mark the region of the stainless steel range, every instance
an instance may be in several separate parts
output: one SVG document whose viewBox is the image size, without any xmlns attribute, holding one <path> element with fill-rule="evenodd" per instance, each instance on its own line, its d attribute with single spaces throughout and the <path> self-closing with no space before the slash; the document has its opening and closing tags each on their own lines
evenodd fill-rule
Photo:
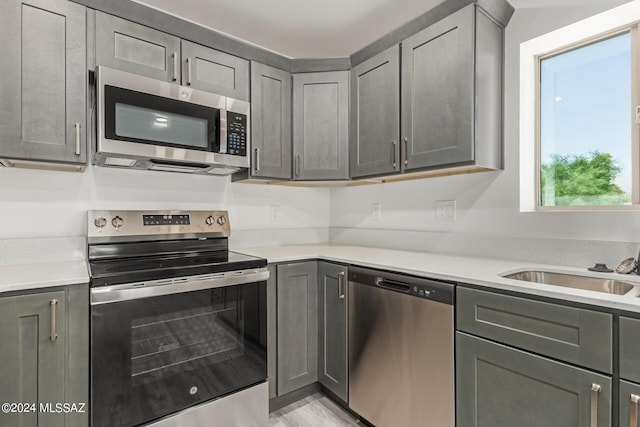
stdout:
<svg viewBox="0 0 640 427">
<path fill-rule="evenodd" d="M 223 211 L 89 211 L 88 254 L 91 278 L 91 411 L 92 427 L 153 425 L 160 427 L 195 425 L 220 426 L 266 426 L 268 417 L 268 393 L 266 381 L 266 260 L 228 251 L 229 224 L 228 213 Z"/>
</svg>

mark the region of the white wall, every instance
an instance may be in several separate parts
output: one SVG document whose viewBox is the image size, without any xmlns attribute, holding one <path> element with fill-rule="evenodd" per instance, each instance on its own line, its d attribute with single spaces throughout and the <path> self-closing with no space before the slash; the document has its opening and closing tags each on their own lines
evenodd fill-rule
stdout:
<svg viewBox="0 0 640 427">
<path fill-rule="evenodd" d="M 572 239 L 630 242 L 640 242 L 640 212 L 519 213 L 519 140 L 519 43 L 627 2 L 623 0 L 601 0 L 586 3 L 570 1 L 564 3 L 574 6 L 558 7 L 552 5 L 563 2 L 527 2 L 547 5 L 545 6 L 518 9 L 508 25 L 505 36 L 505 62 L 504 171 L 465 175 L 351 188 L 333 189 L 331 193 L 331 213 L 332 239 L 340 242 L 366 235 L 353 230 L 366 230 L 369 237 L 379 231 L 379 236 L 391 236 L 386 230 L 413 230 L 421 232 L 476 233 L 515 237 Z M 435 204 L 436 200 L 457 200 L 457 222 L 436 222 Z M 371 220 L 371 202 L 380 202 L 382 206 L 382 220 L 378 222 Z M 401 242 L 388 242 L 394 247 L 403 247 Z M 415 238 L 426 238 L 424 234 L 414 233 Z M 403 237 L 411 239 L 411 233 L 402 233 Z"/>
<path fill-rule="evenodd" d="M 237 246 L 252 246 L 256 244 L 266 244 L 272 241 L 282 243 L 315 243 L 328 241 L 329 189 L 291 188 L 279 186 L 232 183 L 229 177 L 195 176 L 163 172 L 150 172 L 94 167 L 89 167 L 85 173 L 62 172 L 0 168 L 0 239 L 17 238 L 86 236 L 86 210 L 95 209 L 229 209 L 232 229 L 232 241 Z M 279 206 L 278 220 L 271 219 L 270 208 L 273 204 Z"/>
</svg>

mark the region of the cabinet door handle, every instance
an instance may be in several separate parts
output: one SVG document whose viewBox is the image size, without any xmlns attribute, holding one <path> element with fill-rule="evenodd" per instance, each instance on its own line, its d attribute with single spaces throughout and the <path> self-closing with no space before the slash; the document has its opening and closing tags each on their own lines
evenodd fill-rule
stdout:
<svg viewBox="0 0 640 427">
<path fill-rule="evenodd" d="M 601 390 L 601 386 L 597 384 L 593 383 L 591 386 L 591 398 L 590 419 L 591 417 L 590 427 L 597 427 L 598 422 L 597 417 L 598 419 L 598 411 L 597 407 L 598 399 L 598 395 Z"/>
<path fill-rule="evenodd" d="M 52 299 L 50 302 L 50 340 L 51 342 L 55 342 L 57 340 L 58 336 L 56 332 L 56 308 L 58 301 L 57 299 Z"/>
<path fill-rule="evenodd" d="M 295 173 L 296 177 L 300 177 L 300 155 L 298 154 L 296 155 L 295 164 Z"/>
<path fill-rule="evenodd" d="M 338 299 L 343 300 L 345 299 L 344 288 L 345 273 L 346 272 L 342 271 L 338 273 Z"/>
<path fill-rule="evenodd" d="M 81 137 L 80 132 L 81 128 L 80 123 L 76 123 L 74 124 L 75 136 L 75 157 L 79 157 L 81 153 Z"/>
<path fill-rule="evenodd" d="M 404 145 L 402 153 L 403 159 L 402 161 L 405 166 L 408 165 L 408 138 L 404 137 L 406 138 L 403 138 L 403 145 Z"/>
<path fill-rule="evenodd" d="M 638 404 L 640 400 L 640 396 L 639 395 L 631 394 L 630 397 L 630 421 L 629 426 L 632 427 L 638 427 L 637 422 L 638 424 Z"/>
<path fill-rule="evenodd" d="M 391 148 L 391 164 L 394 170 L 397 166 L 396 155 L 396 147 L 397 143 L 394 139 L 392 142 L 391 140 L 390 150 Z"/>
<path fill-rule="evenodd" d="M 191 57 L 189 57 L 186 59 L 187 67 L 187 81 L 186 83 L 189 87 L 192 83 L 192 62 Z"/>
<path fill-rule="evenodd" d="M 255 165 L 255 171 L 258 172 L 260 171 L 260 164 L 259 148 L 255 148 L 254 150 L 255 160 L 254 167 Z"/>
<path fill-rule="evenodd" d="M 177 55 L 178 56 L 177 52 L 173 52 L 172 54 L 173 62 L 173 74 L 172 81 L 177 81 L 178 79 L 178 72 L 179 74 L 178 66 L 179 62 L 178 59 Z"/>
</svg>

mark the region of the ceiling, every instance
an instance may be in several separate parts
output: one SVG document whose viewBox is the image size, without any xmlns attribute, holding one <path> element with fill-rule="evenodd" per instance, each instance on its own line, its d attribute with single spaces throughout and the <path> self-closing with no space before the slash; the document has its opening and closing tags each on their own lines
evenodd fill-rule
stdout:
<svg viewBox="0 0 640 427">
<path fill-rule="evenodd" d="M 296 0 L 133 0 L 201 25 L 291 58 L 313 58 L 346 57 L 444 1 L 440 0 L 326 0 L 320 1 Z M 630 0 L 507 0 L 516 8 L 577 7 L 593 4 L 612 3 L 612 7 Z"/>
</svg>

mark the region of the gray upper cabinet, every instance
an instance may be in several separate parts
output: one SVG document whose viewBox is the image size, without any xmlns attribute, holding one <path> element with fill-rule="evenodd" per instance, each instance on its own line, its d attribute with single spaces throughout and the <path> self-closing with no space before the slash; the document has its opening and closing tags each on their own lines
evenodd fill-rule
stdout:
<svg viewBox="0 0 640 427">
<path fill-rule="evenodd" d="M 295 74 L 293 78 L 293 169 L 295 180 L 336 180 L 349 178 L 348 145 L 349 91 L 349 71 L 344 71 Z"/>
<path fill-rule="evenodd" d="M 40 404 L 57 403 L 88 403 L 89 368 L 88 363 L 89 344 L 88 335 L 88 290 L 86 284 L 62 290 L 0 298 L 0 322 L 2 329 L 0 336 L 0 375 L 2 379 L 0 387 L 0 401 L 8 402 L 36 404 L 35 411 L 7 413 L 0 415 L 4 426 L 56 427 L 87 427 L 89 407 L 84 406 L 84 413 L 74 413 L 62 414 L 53 412 L 41 411 Z"/>
<path fill-rule="evenodd" d="M 317 350 L 318 346 L 318 315 L 317 262 L 305 262 L 290 264 L 278 265 L 277 270 L 277 392 L 280 396 L 315 382 L 318 378 Z"/>
<path fill-rule="evenodd" d="M 318 381 L 346 403 L 348 400 L 348 372 L 347 315 L 348 300 L 347 289 L 347 267 L 325 262 L 318 262 L 318 296 L 319 300 L 318 313 L 318 321 L 319 325 L 318 336 Z"/>
<path fill-rule="evenodd" d="M 257 177 L 291 179 L 291 95 L 291 74 L 287 72 L 255 62 L 251 62 L 251 141 L 253 149 L 251 175 Z"/>
<path fill-rule="evenodd" d="M 95 50 L 96 64 L 164 81 L 180 83 L 180 39 L 169 34 L 97 11 L 96 16 L 95 41 L 96 45 Z"/>
<path fill-rule="evenodd" d="M 249 62 L 245 60 L 207 47 L 183 40 L 182 45 L 182 84 L 202 90 L 245 101 L 249 101 Z"/>
<path fill-rule="evenodd" d="M 86 164 L 86 90 L 87 84 L 86 61 L 86 7 L 64 0 L 31 0 L 25 1 L 7 0 L 0 3 L 0 73 L 3 77 L 0 87 L 0 127 L 2 134 L 0 141 L 0 157 L 22 160 L 44 161 L 78 165 Z"/>
<path fill-rule="evenodd" d="M 351 70 L 351 109 L 350 132 L 350 171 L 351 177 L 358 177 L 391 173 L 399 171 L 399 126 L 400 116 L 399 101 L 400 87 L 399 70 L 400 48 L 396 45 L 356 66 Z"/>
<path fill-rule="evenodd" d="M 586 427 L 611 427 L 612 404 L 611 399 L 612 391 L 611 378 L 598 374 L 458 332 L 456 336 L 456 355 L 457 425 L 467 427 Z"/>
<path fill-rule="evenodd" d="M 407 171 L 417 169 L 472 165 L 498 169 L 502 164 L 502 28 L 486 15 L 477 5 L 472 4 L 430 26 L 402 42 L 402 117 L 401 121 L 402 169 Z"/>
<path fill-rule="evenodd" d="M 139 75 L 179 84 L 245 101 L 249 101 L 249 61 L 221 52 L 127 20 L 97 11 L 95 22 L 95 54 L 96 64 L 133 73 Z"/>
</svg>

